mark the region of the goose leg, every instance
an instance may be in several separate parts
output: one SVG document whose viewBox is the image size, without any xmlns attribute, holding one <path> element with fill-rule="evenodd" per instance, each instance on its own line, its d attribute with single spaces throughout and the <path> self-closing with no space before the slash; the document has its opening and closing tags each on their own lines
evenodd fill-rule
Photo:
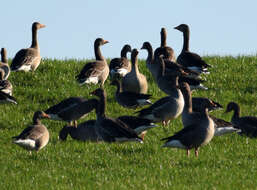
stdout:
<svg viewBox="0 0 257 190">
<path fill-rule="evenodd" d="M 77 122 L 78 121 L 74 120 L 74 127 L 78 128 L 77 127 Z"/>
<path fill-rule="evenodd" d="M 195 155 L 197 158 L 199 154 L 198 149 L 199 148 L 195 148 Z"/>
<path fill-rule="evenodd" d="M 69 127 L 70 126 L 74 125 L 72 123 L 72 121 L 68 122 L 69 123 Z"/>
<path fill-rule="evenodd" d="M 190 155 L 190 151 L 191 150 L 187 149 L 187 154 L 188 158 Z"/>
</svg>

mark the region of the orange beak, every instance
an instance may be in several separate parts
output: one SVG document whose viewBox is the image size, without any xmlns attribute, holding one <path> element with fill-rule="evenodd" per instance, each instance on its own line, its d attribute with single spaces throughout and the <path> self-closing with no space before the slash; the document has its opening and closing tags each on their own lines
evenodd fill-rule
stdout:
<svg viewBox="0 0 257 190">
<path fill-rule="evenodd" d="M 109 43 L 109 41 L 105 40 L 104 39 L 104 44 Z"/>
<path fill-rule="evenodd" d="M 40 28 L 43 28 L 47 26 L 43 24 L 40 24 Z"/>
</svg>

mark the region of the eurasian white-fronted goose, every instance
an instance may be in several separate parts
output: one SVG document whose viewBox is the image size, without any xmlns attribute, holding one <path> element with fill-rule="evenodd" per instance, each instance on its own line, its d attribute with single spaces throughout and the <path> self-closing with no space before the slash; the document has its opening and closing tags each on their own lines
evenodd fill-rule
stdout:
<svg viewBox="0 0 257 190">
<path fill-rule="evenodd" d="M 178 56 L 177 61 L 180 64 L 190 69 L 199 73 L 204 73 L 209 74 L 208 69 L 208 67 L 212 67 L 206 63 L 198 54 L 190 52 L 189 47 L 189 34 L 190 36 L 189 26 L 185 24 L 182 24 L 174 28 L 182 32 L 183 32 L 183 36 L 184 40 L 183 48 L 181 54 Z"/>
<path fill-rule="evenodd" d="M 154 122 L 161 122 L 165 125 L 167 124 L 169 120 L 177 118 L 182 112 L 183 111 L 184 103 L 184 99 L 182 94 L 179 88 L 178 87 L 178 77 L 175 77 L 170 84 L 170 87 L 169 96 L 162 98 L 149 107 L 141 110 L 141 111 L 137 112 L 139 113 L 139 117 L 148 119 L 153 121 Z"/>
<path fill-rule="evenodd" d="M 206 109 L 204 113 L 203 111 L 198 119 L 197 117 L 197 123 L 192 124 L 188 126 L 184 126 L 184 128 L 171 137 L 164 138 L 161 140 L 165 140 L 166 142 L 163 146 L 163 147 L 167 147 L 185 149 L 187 150 L 188 157 L 190 153 L 190 149 L 195 148 L 195 154 L 198 158 L 198 151 L 199 147 L 207 144 L 211 141 L 214 136 L 214 122 L 210 118 L 208 115 L 208 109 Z"/>
<path fill-rule="evenodd" d="M 16 99 L 12 96 L 11 96 L 8 94 L 4 92 L 0 91 L 0 103 L 12 103 L 17 104 L 17 103 Z"/>
<path fill-rule="evenodd" d="M 148 89 L 148 84 L 146 78 L 143 74 L 139 72 L 138 66 L 138 62 L 137 58 L 138 54 L 138 50 L 137 49 L 133 49 L 131 55 L 132 68 L 131 71 L 122 78 L 122 90 L 125 91 L 133 92 L 137 93 L 146 94 Z"/>
<path fill-rule="evenodd" d="M 3 69 L 0 68 L 0 91 L 4 92 L 9 95 L 12 96 L 12 93 L 13 87 L 10 81 L 4 79 L 4 77 L 5 73 Z"/>
<path fill-rule="evenodd" d="M 144 140 L 144 137 L 147 132 L 147 130 L 151 129 L 155 127 L 157 127 L 157 125 L 156 125 L 150 120 L 138 117 L 132 116 L 121 116 L 116 119 L 118 119 L 125 123 L 128 127 L 132 128 L 137 134 L 141 136 L 142 140 Z"/>
<path fill-rule="evenodd" d="M 28 150 L 34 150 L 38 151 L 44 147 L 45 146 L 46 146 L 49 140 L 49 133 L 46 127 L 42 124 L 41 123 L 40 119 L 43 118 L 48 117 L 46 114 L 40 111 L 38 111 L 34 113 L 33 120 L 33 124 L 26 128 L 17 136 L 13 137 L 13 139 L 16 139 L 13 142 L 18 145 Z"/>
<path fill-rule="evenodd" d="M 96 61 L 87 63 L 86 64 L 82 69 L 78 75 L 76 76 L 77 80 L 81 85 L 86 84 L 98 84 L 100 81 L 101 86 L 103 86 L 105 81 L 107 78 L 109 74 L 109 67 L 106 60 L 105 59 L 102 55 L 100 50 L 100 46 L 105 44 L 109 42 L 101 38 L 97 38 L 94 43 L 94 48 Z"/>
<path fill-rule="evenodd" d="M 88 120 L 88 121 L 81 123 L 75 128 L 72 126 L 64 126 L 60 132 L 59 133 L 59 139 L 64 141 L 66 140 L 68 135 L 70 135 L 72 139 L 83 141 L 91 141 L 96 142 L 101 141 L 101 139 L 96 133 L 95 126 L 96 120 Z"/>
<path fill-rule="evenodd" d="M 4 75 L 2 80 L 7 80 L 10 74 L 10 68 L 8 64 L 7 53 L 5 48 L 1 48 L 1 55 L 0 70 L 1 68 L 4 72 Z"/>
<path fill-rule="evenodd" d="M 106 101 L 106 94 L 104 90 L 100 88 L 99 88 L 94 91 L 90 93 L 97 96 L 98 96 L 100 100 L 99 99 L 98 105 L 96 109 L 97 118 L 95 126 L 97 135 L 101 137 L 104 141 L 109 142 L 119 142 L 130 141 L 143 142 L 141 138 L 139 138 L 134 130 L 130 128 L 124 123 L 117 119 L 113 119 L 108 117 L 105 115 Z"/>
<path fill-rule="evenodd" d="M 140 94 L 138 93 L 125 91 L 121 92 L 121 86 L 119 81 L 118 80 L 114 80 L 111 84 L 111 85 L 115 85 L 117 88 L 115 95 L 116 101 L 122 106 L 126 108 L 129 108 L 134 109 L 141 106 L 152 104 L 150 100 L 151 95 L 147 94 Z"/>
<path fill-rule="evenodd" d="M 210 99 L 201 97 L 195 97 L 193 98 L 192 99 L 192 108 L 193 112 L 201 112 L 207 108 L 209 112 L 213 110 L 215 110 L 223 108 L 220 104 Z M 231 133 L 236 132 L 240 132 L 240 129 L 236 128 L 233 124 L 224 120 L 211 115 L 208 116 L 214 121 L 215 133 L 214 135 L 216 136 L 220 136 L 222 135 Z"/>
<path fill-rule="evenodd" d="M 122 48 L 121 53 L 121 57 L 119 58 L 115 58 L 111 60 L 109 65 L 110 75 L 112 79 L 115 78 L 120 78 L 124 77 L 127 73 L 131 71 L 131 64 L 129 60 L 127 58 L 127 53 L 130 52 L 131 52 L 131 46 L 127 44 Z"/>
<path fill-rule="evenodd" d="M 251 137 L 257 137 L 257 117 L 252 116 L 248 116 L 240 117 L 240 108 L 238 104 L 234 102 L 230 102 L 227 106 L 225 113 L 227 113 L 231 111 L 234 111 L 234 113 L 232 117 L 231 122 L 235 127 L 241 129 L 241 134 L 244 134 Z"/>
<path fill-rule="evenodd" d="M 161 50 L 163 54 L 162 54 L 164 57 L 164 59 L 169 59 L 167 60 L 173 61 L 175 62 L 176 60 L 174 51 L 171 47 L 167 46 L 166 40 L 167 38 L 167 33 L 165 28 L 161 28 L 161 33 L 160 31 L 161 39 L 161 46 L 154 51 L 158 50 L 162 49 Z"/>
<path fill-rule="evenodd" d="M 72 121 L 74 122 L 73 125 L 73 126 L 77 127 L 77 120 L 85 116 L 94 109 L 97 105 L 97 99 L 92 99 L 88 100 L 83 98 L 77 97 L 72 97 L 65 99 L 59 103 L 49 108 L 44 112 L 49 115 L 49 119 L 55 120 L 64 121 L 69 123 L 69 125 L 72 125 Z"/>
<path fill-rule="evenodd" d="M 10 67 L 12 71 L 26 71 L 24 72 L 31 71 L 35 71 L 39 65 L 41 60 L 39 46 L 37 38 L 37 30 L 45 27 L 46 26 L 37 22 L 34 22 L 32 25 L 32 43 L 30 47 L 31 48 L 23 49 L 19 50 L 13 59 Z"/>
</svg>

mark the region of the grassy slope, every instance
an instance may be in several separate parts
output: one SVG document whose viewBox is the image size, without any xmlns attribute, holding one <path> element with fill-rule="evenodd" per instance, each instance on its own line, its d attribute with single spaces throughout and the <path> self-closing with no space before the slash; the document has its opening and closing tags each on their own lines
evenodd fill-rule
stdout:
<svg viewBox="0 0 257 190">
<path fill-rule="evenodd" d="M 18 134 L 24 127 L 31 123 L 33 112 L 37 110 L 43 110 L 65 98 L 72 96 L 80 96 L 89 97 L 89 92 L 97 87 L 79 87 L 75 82 L 74 77 L 86 62 L 71 60 L 66 61 L 54 60 L 44 60 L 35 73 L 12 73 L 9 79 L 14 85 L 14 94 L 19 102 L 18 106 L 12 105 L 1 105 L 0 136 L 0 188 L 5 189 L 68 189 L 72 188 L 77 189 L 133 189 L 137 188 L 146 189 L 155 189 L 159 188 L 168 189 L 209 189 L 213 188 L 224 189 L 253 189 L 257 187 L 257 158 L 256 139 L 251 139 L 233 134 L 216 138 L 208 145 L 200 149 L 200 158 L 195 158 L 193 154 L 188 158 L 184 150 L 170 149 L 160 149 L 161 143 L 159 139 L 172 134 L 182 127 L 180 119 L 174 120 L 166 132 L 160 127 L 148 132 L 143 145 L 134 143 L 120 144 L 99 144 L 79 142 L 69 139 L 65 142 L 58 142 L 58 132 L 65 123 L 45 120 L 42 122 L 48 127 L 51 137 L 49 144 L 42 151 L 31 155 L 26 151 L 11 143 L 11 137 Z M 209 87 L 208 91 L 193 92 L 193 96 L 199 96 L 210 97 L 225 106 L 230 100 L 240 103 L 242 115 L 257 115 L 257 57 L 205 57 L 206 61 L 214 66 L 211 70 L 211 75 L 205 77 L 209 80 L 204 84 Z M 133 110 L 127 110 L 119 106 L 113 99 L 114 88 L 109 86 L 109 80 L 105 85 L 108 97 L 107 115 L 114 117 L 124 114 L 133 114 Z M 149 81 L 149 93 L 153 94 L 155 100 L 165 95 L 158 90 L 152 80 L 142 61 L 140 63 L 141 71 L 146 74 Z M 224 115 L 222 110 L 211 113 L 226 120 L 231 119 L 231 114 Z M 95 113 L 91 113 L 86 119 L 95 117 Z"/>
</svg>

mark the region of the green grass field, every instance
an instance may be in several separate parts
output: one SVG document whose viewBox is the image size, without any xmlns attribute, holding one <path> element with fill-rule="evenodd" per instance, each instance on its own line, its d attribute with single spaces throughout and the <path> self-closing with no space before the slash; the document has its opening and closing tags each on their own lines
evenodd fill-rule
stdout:
<svg viewBox="0 0 257 190">
<path fill-rule="evenodd" d="M 253 189 L 257 189 L 257 140 L 233 134 L 216 137 L 206 146 L 201 148 L 197 159 L 192 152 L 188 159 L 185 150 L 161 148 L 161 138 L 171 135 L 182 128 L 181 118 L 179 118 L 170 123 L 167 131 L 163 130 L 162 126 L 149 131 L 145 137 L 144 144 L 130 143 L 116 144 L 81 142 L 73 140 L 69 137 L 66 142 L 60 142 L 57 135 L 65 123 L 46 120 L 41 121 L 47 126 L 50 133 L 50 140 L 47 146 L 37 153 L 35 152 L 31 155 L 25 150 L 12 143 L 11 137 L 19 134 L 27 125 L 31 124 L 33 113 L 38 110 L 43 110 L 70 96 L 79 96 L 91 98 L 88 93 L 97 88 L 96 86 L 79 86 L 74 79 L 86 61 L 70 60 L 65 61 L 44 59 L 35 73 L 16 72 L 11 74 L 9 78 L 14 87 L 14 95 L 17 99 L 19 105 L 0 105 L 0 189 L 116 189 Z M 210 75 L 204 76 L 208 81 L 204 84 L 210 89 L 206 91 L 195 91 L 192 96 L 210 97 L 224 106 L 231 101 L 239 103 L 241 110 L 241 115 L 250 115 L 257 116 L 257 56 L 223 57 L 203 57 L 212 66 Z M 105 86 L 107 93 L 107 115 L 113 117 L 128 114 L 132 115 L 134 111 L 125 109 L 118 105 L 114 100 L 115 88 L 106 81 Z M 139 61 L 140 71 L 148 76 L 149 88 L 149 93 L 153 95 L 153 101 L 165 96 L 157 87 L 146 68 L 144 61 Z M 224 110 L 219 110 L 211 113 L 230 122 L 232 113 L 224 114 Z M 95 111 L 87 117 L 79 122 L 95 118 Z"/>
</svg>

